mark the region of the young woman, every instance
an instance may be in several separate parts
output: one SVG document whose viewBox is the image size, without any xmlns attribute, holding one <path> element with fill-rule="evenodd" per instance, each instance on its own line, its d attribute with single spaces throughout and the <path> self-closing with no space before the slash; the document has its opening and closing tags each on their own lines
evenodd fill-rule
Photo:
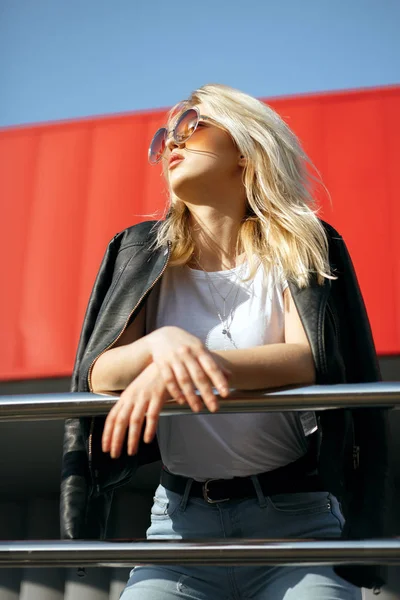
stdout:
<svg viewBox="0 0 400 600">
<path fill-rule="evenodd" d="M 106 419 L 69 420 L 66 430 L 61 509 L 64 537 L 103 537 L 113 488 L 130 478 L 135 467 L 161 457 L 163 466 L 152 509 L 148 539 L 277 538 L 363 538 L 381 535 L 387 465 L 385 410 L 367 409 L 298 413 L 217 414 L 231 388 L 248 390 L 297 385 L 376 381 L 379 375 L 370 328 L 352 265 L 341 236 L 315 215 L 307 173 L 307 159 L 292 131 L 270 107 L 245 94 L 222 85 L 205 85 L 171 111 L 166 126 L 155 133 L 149 152 L 150 163 L 162 163 L 170 194 L 170 204 L 164 221 L 138 224 L 117 235 L 109 245 L 88 305 L 74 371 L 73 391 L 123 392 Z M 360 599 L 360 587 L 381 585 L 379 569 L 355 567 L 184 567 L 136 566 L 121 599 L 156 600 L 235 598 L 287 600 Z M 171 398 L 200 414 L 157 418 L 165 402 Z"/>
</svg>

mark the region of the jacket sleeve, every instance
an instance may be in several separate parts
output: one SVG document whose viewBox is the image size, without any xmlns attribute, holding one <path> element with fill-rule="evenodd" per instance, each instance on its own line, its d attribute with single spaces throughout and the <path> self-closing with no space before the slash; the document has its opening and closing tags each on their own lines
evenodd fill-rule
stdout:
<svg viewBox="0 0 400 600">
<path fill-rule="evenodd" d="M 351 516 L 346 532 L 349 538 L 358 539 L 365 537 L 381 537 L 385 531 L 385 522 L 389 484 L 389 452 L 388 409 L 378 407 L 358 408 L 352 410 L 354 439 L 353 452 L 354 469 L 351 474 L 352 500 L 350 506 Z M 339 278 L 343 281 L 340 290 L 341 320 L 347 329 L 345 333 L 348 342 L 341 345 L 346 367 L 346 383 L 379 382 L 381 377 L 369 320 L 351 259 L 343 239 L 338 236 L 337 242 L 339 253 Z"/>
<path fill-rule="evenodd" d="M 113 277 L 115 264 L 121 242 L 122 234 L 117 234 L 111 241 L 108 246 L 100 266 L 89 300 L 84 319 L 80 337 L 72 376 L 71 389 L 72 392 L 80 391 L 83 392 L 89 391 L 87 382 L 85 378 L 80 377 L 80 366 L 92 333 L 94 329 L 101 307 L 110 290 Z"/>
<path fill-rule="evenodd" d="M 341 349 L 343 354 L 346 367 L 346 383 L 376 382 L 381 380 L 381 376 L 372 333 L 368 316 L 351 257 L 343 238 L 336 232 L 332 237 L 334 248 L 332 254 L 338 277 L 336 295 L 336 302 L 339 306 L 341 322 L 345 324 L 345 337 L 352 342 L 343 344 Z"/>
<path fill-rule="evenodd" d="M 379 407 L 361 408 L 352 410 L 354 429 L 354 460 L 355 464 L 353 488 L 354 492 L 349 509 L 351 517 L 344 533 L 351 539 L 380 538 L 388 536 L 388 506 L 390 498 L 389 440 L 388 409 Z M 380 381 L 381 377 L 368 317 L 350 257 L 343 241 L 342 248 L 343 259 L 349 265 L 347 276 L 350 281 L 347 287 L 354 295 L 354 299 L 358 304 L 358 310 L 355 315 L 358 322 L 352 324 L 363 334 L 357 337 L 357 353 L 353 353 L 352 376 L 351 381 Z M 369 570 L 370 583 L 377 587 L 382 585 L 387 577 L 387 566 L 371 566 Z M 353 577 L 357 572 L 365 576 L 368 570 L 353 566 Z M 338 575 L 346 575 L 346 567 L 339 568 Z"/>
<path fill-rule="evenodd" d="M 387 521 L 386 516 L 389 490 L 388 409 L 379 407 L 351 409 L 353 428 L 353 470 L 347 473 L 350 503 L 347 508 L 346 522 L 343 534 L 343 538 L 360 540 L 383 537 L 386 533 Z M 341 349 L 346 369 L 346 383 L 379 382 L 381 377 L 371 329 L 366 309 L 349 252 L 342 237 L 331 228 L 335 249 L 333 253 L 338 271 L 338 279 L 336 285 L 336 302 L 340 316 L 341 328 L 345 327 L 344 336 L 348 343 L 342 343 Z M 362 566 L 335 566 L 335 571 L 340 575 L 358 585 L 369 587 L 380 586 L 385 581 L 386 567 L 371 566 L 367 568 Z"/>
<path fill-rule="evenodd" d="M 61 480 L 60 509 L 60 521 L 61 537 L 69 539 L 86 538 L 99 538 L 104 537 L 111 497 L 108 493 L 96 497 L 93 492 L 90 474 L 87 450 L 85 444 L 80 418 L 71 418 L 65 422 Z M 109 244 L 98 272 L 89 300 L 82 328 L 73 371 L 71 388 L 72 392 L 89 391 L 86 377 L 80 376 L 80 366 L 102 305 L 110 289 L 113 276 L 115 263 L 121 240 L 121 234 L 117 234 Z"/>
<path fill-rule="evenodd" d="M 84 443 L 79 419 L 73 417 L 65 422 L 61 483 L 60 508 L 61 537 L 67 539 L 74 539 L 83 537 L 86 510 L 89 494 L 89 485 L 90 479 L 86 449 Z"/>
</svg>

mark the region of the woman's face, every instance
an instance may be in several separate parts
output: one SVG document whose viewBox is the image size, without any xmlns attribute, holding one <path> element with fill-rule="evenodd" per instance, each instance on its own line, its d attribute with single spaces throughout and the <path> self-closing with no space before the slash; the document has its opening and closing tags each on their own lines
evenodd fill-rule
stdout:
<svg viewBox="0 0 400 600">
<path fill-rule="evenodd" d="M 228 189 L 233 185 L 242 186 L 242 171 L 243 167 L 239 152 L 230 134 L 220 127 L 209 121 L 200 121 L 196 130 L 188 140 L 184 143 L 177 145 L 170 134 L 165 155 L 167 176 L 173 193 L 184 201 L 202 192 L 213 190 L 213 195 L 220 190 Z M 202 115 L 208 116 L 200 103 L 197 107 Z"/>
</svg>

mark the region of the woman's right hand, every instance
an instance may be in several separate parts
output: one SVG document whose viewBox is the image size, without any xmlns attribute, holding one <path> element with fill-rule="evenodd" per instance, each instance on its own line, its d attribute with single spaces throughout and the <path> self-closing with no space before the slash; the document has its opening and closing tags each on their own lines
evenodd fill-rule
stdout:
<svg viewBox="0 0 400 600">
<path fill-rule="evenodd" d="M 222 397 L 226 397 L 229 393 L 228 379 L 230 374 L 229 370 L 224 366 L 221 357 L 212 354 L 198 338 L 182 329 L 174 326 L 167 326 L 156 330 L 146 336 L 149 349 L 153 361 L 158 367 L 160 374 L 171 397 L 181 404 L 187 402 L 195 412 L 201 411 L 202 405 L 201 398 L 208 408 L 213 412 L 218 409 L 218 402 L 213 390 L 213 385 Z M 196 387 L 200 394 L 201 400 L 195 392 Z"/>
<path fill-rule="evenodd" d="M 119 399 L 110 411 L 105 422 L 102 438 L 102 448 L 104 452 L 109 452 L 112 458 L 120 457 L 127 430 L 128 432 L 127 451 L 130 456 L 137 453 L 140 437 L 144 423 L 146 423 L 143 440 L 149 444 L 155 436 L 160 412 L 169 395 L 159 373 L 157 365 L 152 363 L 135 379 L 127 387 L 121 394 Z"/>
</svg>

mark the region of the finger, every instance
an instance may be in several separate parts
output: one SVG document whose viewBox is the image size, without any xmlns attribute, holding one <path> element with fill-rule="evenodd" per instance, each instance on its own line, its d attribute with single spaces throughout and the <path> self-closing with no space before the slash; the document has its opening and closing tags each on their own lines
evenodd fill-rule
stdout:
<svg viewBox="0 0 400 600">
<path fill-rule="evenodd" d="M 160 374 L 169 393 L 174 400 L 180 404 L 186 403 L 186 400 L 177 382 L 174 372 L 168 363 L 161 361 L 156 363 L 159 370 Z"/>
<path fill-rule="evenodd" d="M 117 458 L 120 456 L 122 448 L 129 422 L 129 420 L 134 404 L 133 399 L 129 398 L 126 401 L 126 395 L 123 404 L 117 414 L 115 421 L 111 439 L 110 454 L 112 458 Z"/>
<path fill-rule="evenodd" d="M 147 408 L 146 417 L 146 423 L 144 435 L 143 439 L 145 443 L 150 443 L 153 439 L 156 433 L 159 417 L 162 407 L 164 403 L 164 399 L 159 395 L 154 395 Z"/>
<path fill-rule="evenodd" d="M 219 409 L 218 401 L 214 393 L 211 381 L 198 361 L 192 356 L 187 356 L 185 365 L 191 378 L 198 390 L 204 403 L 212 413 Z"/>
<path fill-rule="evenodd" d="M 202 409 L 202 403 L 200 397 L 195 392 L 194 384 L 186 367 L 185 363 L 188 359 L 190 352 L 186 352 L 180 351 L 179 357 L 175 358 L 171 365 L 179 387 L 187 402 L 189 404 L 193 411 L 198 412 Z"/>
<path fill-rule="evenodd" d="M 131 413 L 129 421 L 129 427 L 127 449 L 128 455 L 133 455 L 137 453 L 144 421 L 149 401 L 148 399 L 142 398 L 137 401 Z"/>
<path fill-rule="evenodd" d="M 110 452 L 111 440 L 115 422 L 120 406 L 119 400 L 110 411 L 106 419 L 104 426 L 102 437 L 102 452 Z"/>
<path fill-rule="evenodd" d="M 199 353 L 197 359 L 198 361 L 213 384 L 218 391 L 220 395 L 224 397 L 228 395 L 229 391 L 229 385 L 228 380 L 226 375 L 217 364 L 212 357 L 210 353 L 204 351 Z"/>
</svg>

